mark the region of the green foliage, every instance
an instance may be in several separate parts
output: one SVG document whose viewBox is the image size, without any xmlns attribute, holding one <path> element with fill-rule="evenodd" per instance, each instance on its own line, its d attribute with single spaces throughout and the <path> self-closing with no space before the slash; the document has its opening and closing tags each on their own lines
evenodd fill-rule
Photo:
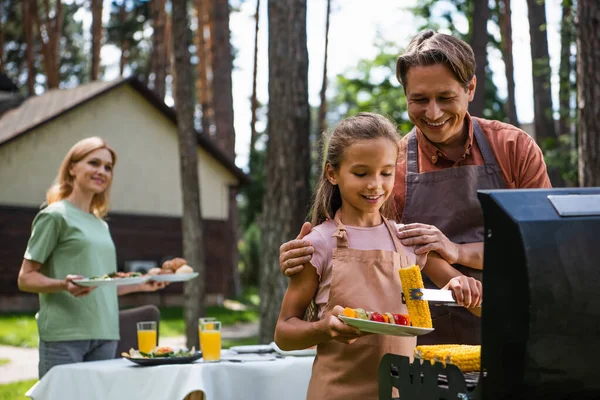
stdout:
<svg viewBox="0 0 600 400">
<path fill-rule="evenodd" d="M 552 138 L 547 138 L 541 145 L 544 155 L 544 159 L 549 170 L 554 169 L 560 171 L 560 176 L 565 182 L 565 186 L 578 186 L 578 152 L 573 143 L 573 137 L 568 134 L 561 134 L 558 139 Z"/>
<path fill-rule="evenodd" d="M 0 386 L 0 400 L 27 400 L 30 398 L 25 396 L 25 393 L 39 380 L 35 379 L 30 380 L 22 381 L 1 385 Z"/>
<path fill-rule="evenodd" d="M 257 286 L 259 283 L 261 236 L 261 231 L 257 223 L 252 223 L 244 232 L 238 246 L 239 254 L 239 267 L 242 280 L 245 286 L 250 285 Z"/>
<path fill-rule="evenodd" d="M 0 344 L 5 345 L 23 347 L 37 348 L 38 344 L 38 337 L 37 324 L 33 313 L 10 313 L 0 315 Z"/>
<path fill-rule="evenodd" d="M 10 362 L 10 359 L 8 359 L 0 358 L 0 366 L 7 364 Z"/>
</svg>

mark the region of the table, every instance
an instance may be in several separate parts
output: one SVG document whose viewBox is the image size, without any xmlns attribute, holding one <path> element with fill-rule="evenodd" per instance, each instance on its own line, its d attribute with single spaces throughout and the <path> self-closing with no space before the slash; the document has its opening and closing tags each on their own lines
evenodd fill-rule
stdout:
<svg viewBox="0 0 600 400">
<path fill-rule="evenodd" d="M 138 399 L 151 400 L 181 400 L 191 392 L 199 390 L 204 392 L 206 400 L 251 399 L 278 400 L 305 400 L 314 357 L 286 357 L 270 361 L 262 361 L 205 363 L 200 360 L 191 364 L 165 365 L 149 367 L 141 367 L 123 359 L 71 364 L 54 367 L 34 386 L 25 394 L 35 400 L 69 400 L 73 399 L 100 400 Z"/>
</svg>

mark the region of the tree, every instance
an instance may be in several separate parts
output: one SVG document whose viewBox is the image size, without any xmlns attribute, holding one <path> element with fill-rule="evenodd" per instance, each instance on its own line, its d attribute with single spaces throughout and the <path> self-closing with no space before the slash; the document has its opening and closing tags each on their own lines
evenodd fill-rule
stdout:
<svg viewBox="0 0 600 400">
<path fill-rule="evenodd" d="M 27 76 L 27 90 L 29 95 L 35 95 L 35 78 L 36 72 L 34 64 L 34 48 L 33 27 L 32 18 L 31 1 L 27 0 L 22 1 L 22 10 L 23 24 L 26 50 Z"/>
<path fill-rule="evenodd" d="M 102 45 L 102 18 L 103 0 L 91 0 L 92 26 L 91 25 L 92 46 L 91 78 L 92 81 L 99 79 L 100 65 L 100 53 Z"/>
<path fill-rule="evenodd" d="M 561 51 L 559 71 L 559 112 L 560 116 L 559 131 L 560 136 L 565 134 L 570 136 L 572 123 L 571 100 L 573 96 L 574 88 L 571 77 L 575 67 L 572 61 L 572 53 L 571 48 L 575 41 L 575 27 L 573 21 L 572 4 L 572 0 L 562 0 L 562 7 L 561 36 Z"/>
<path fill-rule="evenodd" d="M 201 277 L 205 277 L 205 256 L 202 225 L 201 219 L 200 192 L 197 151 L 198 145 L 194 123 L 194 103 L 192 87 L 189 83 L 193 81 L 193 76 L 189 50 L 190 40 L 186 0 L 172 0 L 172 17 L 177 23 L 173 24 L 173 45 L 175 60 L 175 70 L 178 77 L 175 93 L 175 108 L 177 119 L 179 146 L 181 183 L 183 207 L 182 227 L 184 256 Z M 198 343 L 198 320 L 204 313 L 204 279 L 195 279 L 186 283 L 184 289 L 184 295 L 186 330 L 186 343 L 188 348 Z"/>
<path fill-rule="evenodd" d="M 324 60 L 323 65 L 323 69 L 322 82 L 320 94 L 320 102 L 318 122 L 318 134 L 320 134 L 326 130 L 326 124 L 327 102 L 326 98 L 327 82 L 327 69 L 329 34 L 330 19 L 331 9 L 331 0 L 327 0 L 326 20 L 325 37 Z"/>
<path fill-rule="evenodd" d="M 257 136 L 256 126 L 257 120 L 257 111 L 258 107 L 257 92 L 257 84 L 258 62 L 258 38 L 259 30 L 260 0 L 256 0 L 255 25 L 254 49 L 253 68 L 253 80 L 252 84 L 251 107 L 251 126 L 250 149 L 250 159 L 255 147 Z"/>
<path fill-rule="evenodd" d="M 506 112 L 509 123 L 518 127 L 519 123 L 516 108 L 515 92 L 514 67 L 512 37 L 511 6 L 510 7 L 511 0 L 498 0 L 497 5 L 499 12 L 499 21 L 501 36 L 501 46 L 502 56 L 505 66 L 505 73 L 507 84 L 507 93 Z"/>
<path fill-rule="evenodd" d="M 309 182 L 309 150 L 310 116 L 308 100 L 308 58 L 306 28 L 306 0 L 268 0 L 269 35 L 269 93 L 268 136 L 266 164 L 266 187 L 263 205 L 262 252 L 260 287 L 261 299 L 259 341 L 267 344 L 273 340 L 274 331 L 286 285 L 286 279 L 279 269 L 279 247 L 281 243 L 294 237 L 305 219 L 308 204 Z"/>
<path fill-rule="evenodd" d="M 49 89 L 54 88 L 58 88 L 59 84 L 60 50 L 60 45 L 62 29 L 62 1 L 57 0 L 53 18 L 51 16 L 50 2 L 45 0 L 43 12 L 44 19 L 40 18 L 37 0 L 30 0 L 29 9 L 33 21 L 37 28 L 38 38 L 42 51 L 46 76 L 46 84 Z"/>
<path fill-rule="evenodd" d="M 211 99 L 209 98 L 208 81 L 208 71 L 210 67 L 208 63 L 208 54 L 206 37 L 208 28 L 207 23 L 209 18 L 207 15 L 208 13 L 207 0 L 195 0 L 195 5 L 197 20 L 197 30 L 194 36 L 198 61 L 196 66 L 197 70 L 196 86 L 197 96 L 197 100 L 202 111 L 201 124 L 203 133 L 209 135 L 210 131 L 212 111 Z"/>
<path fill-rule="evenodd" d="M 600 65 L 600 30 L 597 25 L 600 20 L 600 3 L 593 1 L 586 1 L 578 0 L 577 5 L 577 52 L 578 106 L 579 140 L 578 144 L 579 160 L 579 184 L 586 187 L 591 186 L 600 186 L 600 123 L 598 117 L 600 113 L 600 79 L 598 72 Z"/>
<path fill-rule="evenodd" d="M 153 91 L 159 98 L 164 99 L 166 90 L 165 83 L 168 60 L 166 52 L 166 44 L 165 40 L 167 16 L 165 8 L 166 0 L 153 0 L 151 5 L 152 13 L 152 22 L 153 26 L 151 62 L 151 74 L 154 78 L 153 83 Z"/>
<path fill-rule="evenodd" d="M 484 117 L 485 99 L 486 73 L 487 57 L 487 44 L 488 40 L 487 25 L 490 13 L 488 1 L 475 1 L 473 9 L 471 44 L 475 55 L 476 67 L 475 75 L 477 79 L 477 89 L 475 93 L 473 101 L 469 105 L 469 111 L 472 116 Z"/>
</svg>

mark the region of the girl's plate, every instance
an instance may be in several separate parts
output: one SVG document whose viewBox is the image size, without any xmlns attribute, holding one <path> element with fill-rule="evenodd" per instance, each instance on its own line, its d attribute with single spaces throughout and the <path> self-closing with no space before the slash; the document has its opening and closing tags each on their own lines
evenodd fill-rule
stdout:
<svg viewBox="0 0 600 400">
<path fill-rule="evenodd" d="M 418 336 L 430 333 L 435 329 L 431 328 L 425 328 L 410 326 L 398 325 L 353 318 L 342 315 L 337 316 L 347 324 L 364 332 L 376 333 L 379 334 L 397 336 Z"/>
<path fill-rule="evenodd" d="M 190 280 L 196 278 L 199 274 L 197 271 L 192 273 L 184 274 L 173 274 L 151 275 L 150 278 L 151 280 L 159 282 L 181 282 Z"/>
<path fill-rule="evenodd" d="M 73 280 L 73 284 L 74 283 L 81 286 L 105 286 L 109 285 L 118 286 L 139 284 L 147 281 L 151 278 L 147 276 L 142 276 L 140 277 L 111 278 L 101 279 L 89 279 L 89 278 Z"/>
<path fill-rule="evenodd" d="M 316 347 L 300 350 L 285 351 L 280 349 L 275 342 L 272 342 L 271 345 L 274 351 L 283 356 L 316 356 L 317 352 Z"/>
</svg>

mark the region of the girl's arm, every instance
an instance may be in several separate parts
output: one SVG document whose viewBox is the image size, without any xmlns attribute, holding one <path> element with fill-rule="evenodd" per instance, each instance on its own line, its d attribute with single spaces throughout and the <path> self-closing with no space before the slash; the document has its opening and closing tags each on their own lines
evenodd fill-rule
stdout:
<svg viewBox="0 0 600 400">
<path fill-rule="evenodd" d="M 24 259 L 21 266 L 18 276 L 18 286 L 21 291 L 35 293 L 54 293 L 66 290 L 76 297 L 84 296 L 90 293 L 95 287 L 84 287 L 74 284 L 71 280 L 83 277 L 76 275 L 69 275 L 63 280 L 50 278 L 41 273 L 41 264 L 35 261 Z"/>
<path fill-rule="evenodd" d="M 275 332 L 275 342 L 284 351 L 303 349 L 334 339 L 344 343 L 349 343 L 361 336 L 360 331 L 343 323 L 336 315 L 343 313 L 343 307 L 337 305 L 330 314 L 324 315 L 321 320 L 314 322 L 307 322 L 302 319 L 306 310 L 318 289 L 318 275 L 315 267 L 307 262 L 301 271 L 291 277 L 288 288 L 285 294 Z"/>
</svg>

